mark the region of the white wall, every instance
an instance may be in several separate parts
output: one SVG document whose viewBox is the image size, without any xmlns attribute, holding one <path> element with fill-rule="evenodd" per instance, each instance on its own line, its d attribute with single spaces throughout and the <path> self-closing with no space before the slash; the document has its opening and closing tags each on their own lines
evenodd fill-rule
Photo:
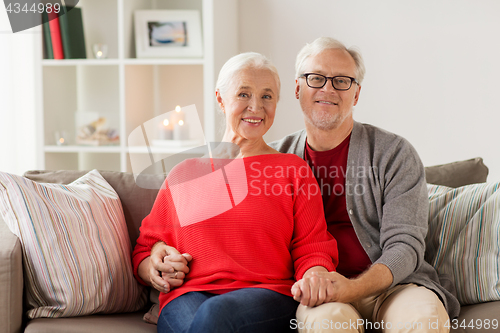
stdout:
<svg viewBox="0 0 500 333">
<path fill-rule="evenodd" d="M 14 34 L 13 35 L 4 5 L 0 3 L 0 171 L 17 174 L 21 174 L 30 169 L 35 169 L 37 165 L 36 137 L 37 107 L 35 101 L 35 59 L 38 54 L 35 50 L 35 39 L 40 39 L 40 33 L 36 28 Z"/>
<path fill-rule="evenodd" d="M 268 55 L 277 66 L 282 80 L 281 99 L 276 120 L 266 139 L 274 140 L 303 127 L 303 121 L 298 102 L 294 97 L 294 63 L 296 54 L 304 44 L 320 36 L 330 36 L 360 48 L 365 60 L 367 71 L 362 87 L 360 101 L 355 110 L 355 120 L 376 125 L 406 137 L 416 147 L 425 165 L 433 165 L 481 156 L 490 170 L 489 180 L 500 180 L 500 156 L 497 146 L 500 136 L 500 37 L 500 2 L 495 0 L 421 0 L 417 1 L 383 0 L 359 0 L 355 1 L 335 0 L 239 0 L 240 25 L 239 23 L 240 52 L 255 51 Z"/>
</svg>

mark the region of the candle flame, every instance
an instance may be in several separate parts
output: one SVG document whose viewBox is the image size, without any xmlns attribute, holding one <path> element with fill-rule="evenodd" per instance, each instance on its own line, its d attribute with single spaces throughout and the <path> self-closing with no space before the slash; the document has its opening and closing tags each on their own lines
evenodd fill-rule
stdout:
<svg viewBox="0 0 500 333">
<path fill-rule="evenodd" d="M 64 143 L 65 139 L 64 141 L 64 138 L 60 138 L 59 141 L 61 144 Z"/>
<path fill-rule="evenodd" d="M 181 108 L 178 104 L 175 108 L 175 110 L 178 114 L 181 110 Z"/>
<path fill-rule="evenodd" d="M 163 124 L 164 126 L 168 126 L 169 124 L 169 120 L 168 119 L 164 119 Z"/>
<path fill-rule="evenodd" d="M 184 124 L 184 121 L 183 120 L 179 120 L 178 124 L 181 126 L 185 125 Z"/>
</svg>

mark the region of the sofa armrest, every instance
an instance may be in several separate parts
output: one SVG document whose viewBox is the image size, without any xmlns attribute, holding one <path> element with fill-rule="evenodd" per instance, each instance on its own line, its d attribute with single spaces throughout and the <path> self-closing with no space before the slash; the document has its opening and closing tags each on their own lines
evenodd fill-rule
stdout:
<svg viewBox="0 0 500 333">
<path fill-rule="evenodd" d="M 0 215 L 0 332 L 13 333 L 21 332 L 23 313 L 23 278 L 22 253 L 21 244 L 19 240 L 9 229 L 3 220 Z"/>
</svg>

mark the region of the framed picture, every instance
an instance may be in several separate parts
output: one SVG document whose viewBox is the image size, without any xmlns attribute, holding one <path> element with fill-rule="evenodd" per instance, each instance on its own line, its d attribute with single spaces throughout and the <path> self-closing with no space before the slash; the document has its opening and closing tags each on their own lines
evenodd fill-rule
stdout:
<svg viewBox="0 0 500 333">
<path fill-rule="evenodd" d="M 142 58 L 187 57 L 194 58 L 203 56 L 202 40 L 200 16 L 200 12 L 196 10 L 139 10 L 134 12 L 135 18 L 135 28 L 136 58 Z"/>
</svg>

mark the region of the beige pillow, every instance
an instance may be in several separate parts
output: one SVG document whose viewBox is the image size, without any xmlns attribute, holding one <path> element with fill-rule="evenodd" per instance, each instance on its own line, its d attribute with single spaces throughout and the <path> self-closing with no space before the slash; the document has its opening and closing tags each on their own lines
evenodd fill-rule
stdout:
<svg viewBox="0 0 500 333">
<path fill-rule="evenodd" d="M 129 173 L 112 171 L 98 171 L 117 193 L 121 202 L 132 246 L 133 249 L 139 236 L 139 229 L 144 218 L 150 213 L 159 189 L 164 182 L 165 176 L 154 174 L 141 175 L 136 182 L 133 174 Z M 89 171 L 65 170 L 52 171 L 42 170 L 33 170 L 25 173 L 24 177 L 39 183 L 47 183 L 68 184 L 85 175 Z"/>
<path fill-rule="evenodd" d="M 29 308 L 28 318 L 81 316 L 96 313 L 132 312 L 141 309 L 146 301 L 144 289 L 133 277 L 131 261 L 131 246 L 120 201 L 116 193 L 97 171 L 94 170 L 68 185 L 37 183 L 22 177 L 0 172 L 0 213 L 12 232 L 19 237 L 23 248 L 25 283 Z"/>
<path fill-rule="evenodd" d="M 445 275 L 451 278 L 457 292 L 458 299 L 462 305 L 479 303 L 500 300 L 500 183 L 481 183 L 455 188 L 427 184 L 430 203 L 429 212 L 429 230 L 426 239 L 426 260 L 434 266 L 439 274 Z"/>
</svg>

